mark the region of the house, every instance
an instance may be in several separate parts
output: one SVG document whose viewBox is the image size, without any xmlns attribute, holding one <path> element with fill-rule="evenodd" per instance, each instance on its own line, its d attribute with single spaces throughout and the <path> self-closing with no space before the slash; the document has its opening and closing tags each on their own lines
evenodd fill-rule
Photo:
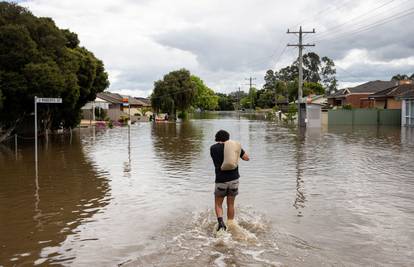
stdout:
<svg viewBox="0 0 414 267">
<path fill-rule="evenodd" d="M 414 127 L 414 90 L 411 90 L 404 93 L 398 98 L 402 100 L 401 124 L 402 126 L 413 127 Z"/>
<path fill-rule="evenodd" d="M 98 120 L 103 109 L 104 111 L 105 109 L 106 113 L 109 108 L 109 105 L 110 103 L 98 97 L 96 97 L 94 101 L 89 102 L 84 106 L 81 108 L 82 112 L 82 118 L 86 120 Z M 96 116 L 94 116 L 93 111 L 95 109 L 99 110 L 97 114 L 94 114 L 99 116 L 98 117 L 97 119 Z"/>
<path fill-rule="evenodd" d="M 337 106 L 341 106 L 349 104 L 354 108 L 368 108 L 370 104 L 370 99 L 369 101 L 368 96 L 383 90 L 394 87 L 397 85 L 395 81 L 382 81 L 376 80 L 378 81 L 371 81 L 354 87 L 342 89 L 333 94 L 328 97 L 328 101 L 329 105 L 333 107 Z"/>
<path fill-rule="evenodd" d="M 402 101 L 400 97 L 401 96 L 406 93 L 414 91 L 414 85 L 412 80 L 402 80 L 397 82 L 397 84 L 393 87 L 382 90 L 375 93 L 367 97 L 370 100 L 369 105 L 370 108 L 389 109 L 402 109 Z"/>
<path fill-rule="evenodd" d="M 151 107 L 151 100 L 148 98 L 138 97 L 136 97 L 134 98 L 140 101 L 144 104 L 144 107 Z"/>
<path fill-rule="evenodd" d="M 108 117 L 112 120 L 116 121 L 123 117 L 127 117 L 131 114 L 131 119 L 133 122 L 139 120 L 138 116 L 142 116 L 142 108 L 148 106 L 147 104 L 131 96 L 125 96 L 115 93 L 107 92 L 97 93 L 97 97 L 106 101 L 109 102 Z M 123 99 L 127 98 L 129 105 L 124 106 Z"/>
</svg>

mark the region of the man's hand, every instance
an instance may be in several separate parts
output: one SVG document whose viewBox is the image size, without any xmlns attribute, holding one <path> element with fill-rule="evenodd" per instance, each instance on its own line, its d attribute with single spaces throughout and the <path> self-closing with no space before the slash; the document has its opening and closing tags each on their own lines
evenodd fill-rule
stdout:
<svg viewBox="0 0 414 267">
<path fill-rule="evenodd" d="M 249 157 L 247 153 L 244 153 L 242 157 L 241 156 L 242 160 L 247 161 L 249 161 Z"/>
</svg>

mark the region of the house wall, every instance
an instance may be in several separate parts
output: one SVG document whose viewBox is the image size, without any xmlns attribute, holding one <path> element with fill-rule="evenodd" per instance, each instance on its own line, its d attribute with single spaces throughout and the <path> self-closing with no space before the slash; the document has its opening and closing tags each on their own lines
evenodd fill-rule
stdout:
<svg viewBox="0 0 414 267">
<path fill-rule="evenodd" d="M 343 98 L 329 98 L 328 101 L 328 103 L 330 106 L 342 106 Z M 339 104 L 341 105 L 337 104 L 337 102 L 341 102 L 341 104 Z"/>
<path fill-rule="evenodd" d="M 367 98 L 369 94 L 351 94 L 347 96 L 344 103 L 342 104 L 349 104 L 354 108 L 361 108 L 361 98 Z"/>
<path fill-rule="evenodd" d="M 136 115 L 134 114 L 138 113 L 142 115 L 142 107 L 136 107 L 131 105 L 131 111 L 130 109 L 131 115 Z M 128 115 L 129 113 L 129 108 L 127 107 L 123 107 L 123 112 L 127 113 Z"/>
<path fill-rule="evenodd" d="M 402 107 L 402 102 L 394 99 L 392 98 L 390 98 L 389 100 L 388 98 L 387 109 L 401 109 Z"/>
<path fill-rule="evenodd" d="M 375 102 L 374 107 L 380 109 L 384 109 L 386 105 L 386 100 L 376 100 L 375 99 L 374 104 Z"/>
<path fill-rule="evenodd" d="M 121 110 L 121 105 L 119 104 L 111 104 L 109 107 L 107 115 L 108 116 L 110 120 L 117 121 L 120 117 L 123 113 L 124 114 Z"/>
</svg>

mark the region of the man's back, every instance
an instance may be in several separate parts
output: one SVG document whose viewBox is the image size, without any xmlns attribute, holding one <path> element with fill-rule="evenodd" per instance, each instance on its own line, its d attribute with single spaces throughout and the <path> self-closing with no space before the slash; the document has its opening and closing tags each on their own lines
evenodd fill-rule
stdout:
<svg viewBox="0 0 414 267">
<path fill-rule="evenodd" d="M 220 142 L 215 144 L 210 147 L 210 154 L 212 158 L 215 168 L 216 179 L 215 182 L 217 183 L 221 183 L 231 181 L 239 178 L 240 177 L 239 172 L 237 167 L 233 170 L 228 170 L 224 171 L 220 170 L 224 160 L 224 143 Z M 243 149 L 241 149 L 240 157 L 242 157 L 245 153 Z"/>
</svg>

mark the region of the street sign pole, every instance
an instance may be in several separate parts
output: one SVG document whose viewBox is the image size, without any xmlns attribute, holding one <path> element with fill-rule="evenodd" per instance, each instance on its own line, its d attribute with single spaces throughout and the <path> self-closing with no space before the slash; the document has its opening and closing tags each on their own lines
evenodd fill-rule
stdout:
<svg viewBox="0 0 414 267">
<path fill-rule="evenodd" d="M 34 98 L 34 110 L 35 136 L 35 159 L 36 165 L 37 167 L 38 157 L 38 139 L 37 115 L 37 103 L 42 103 L 51 104 L 55 103 L 56 104 L 61 104 L 62 102 L 62 98 L 38 98 L 36 95 Z"/>
<path fill-rule="evenodd" d="M 35 113 L 34 117 L 35 129 L 35 161 L 37 165 L 38 159 L 38 148 L 37 131 L 37 96 L 35 96 L 34 99 L 34 108 L 35 112 L 33 113 Z"/>
</svg>

